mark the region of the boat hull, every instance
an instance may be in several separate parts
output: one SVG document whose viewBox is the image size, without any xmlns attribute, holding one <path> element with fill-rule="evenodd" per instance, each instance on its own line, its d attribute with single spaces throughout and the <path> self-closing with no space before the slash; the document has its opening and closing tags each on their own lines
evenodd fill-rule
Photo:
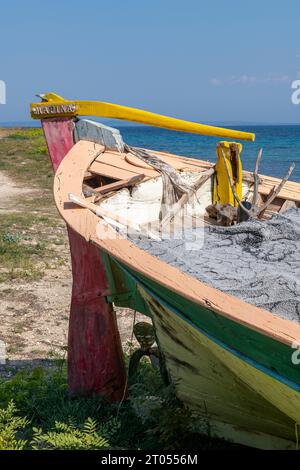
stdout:
<svg viewBox="0 0 300 470">
<path fill-rule="evenodd" d="M 117 305 L 130 307 L 151 317 L 155 326 L 159 346 L 166 360 L 166 366 L 179 398 L 187 405 L 198 411 L 204 419 L 206 432 L 237 442 L 261 448 L 295 448 L 298 425 L 300 421 L 300 382 L 299 365 L 292 363 L 293 343 L 300 338 L 300 326 L 296 323 L 286 320 L 213 288 L 142 250 L 128 240 L 119 235 L 105 220 L 87 208 L 70 204 L 69 194 L 81 195 L 86 170 L 90 169 L 98 156 L 106 150 L 103 146 L 89 142 L 79 141 L 62 161 L 55 175 L 54 194 L 57 207 L 67 224 L 87 241 L 98 248 L 104 262 L 109 289 L 103 289 L 103 284 L 99 276 L 99 294 Z M 114 167 L 110 167 L 106 159 L 96 165 L 102 168 L 115 172 Z M 291 186 L 290 201 L 299 186 Z M 123 162 L 122 155 L 109 154 L 105 156 L 118 158 Z M 193 357 L 189 356 L 188 347 L 193 351 Z M 77 328 L 79 340 L 82 333 Z M 92 366 L 98 368 L 98 361 Z"/>
</svg>

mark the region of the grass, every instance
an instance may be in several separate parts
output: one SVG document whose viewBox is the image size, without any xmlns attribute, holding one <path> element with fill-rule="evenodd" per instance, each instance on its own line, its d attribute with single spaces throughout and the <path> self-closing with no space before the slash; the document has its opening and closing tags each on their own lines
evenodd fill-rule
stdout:
<svg viewBox="0 0 300 470">
<path fill-rule="evenodd" d="M 23 213 L 14 212 L 0 215 L 0 258 L 1 262 L 0 273 L 0 282 L 16 279 L 24 279 L 35 280 L 42 277 L 46 269 L 61 262 L 58 258 L 53 264 L 57 253 L 55 249 L 55 245 L 60 246 L 62 241 L 61 236 L 53 235 L 52 228 L 57 222 L 52 218 L 37 214 Z"/>
<path fill-rule="evenodd" d="M 34 188 L 35 192 L 27 194 L 23 197 L 16 197 L 14 208 L 15 212 L 0 213 L 0 282 L 22 279 L 27 280 L 38 280 L 44 275 L 46 268 L 55 267 L 65 261 L 58 253 L 57 248 L 65 243 L 65 236 L 63 230 L 63 223 L 57 214 L 53 200 L 52 193 L 53 173 L 44 137 L 41 129 L 15 129 L 10 131 L 0 144 L 0 170 L 17 182 L 20 187 Z M 56 228 L 54 233 L 52 227 Z"/>
<path fill-rule="evenodd" d="M 83 397 L 69 398 L 67 392 L 65 361 L 56 361 L 56 366 L 47 370 L 41 367 L 20 372 L 8 379 L 0 379 L 0 449 L 101 449 L 180 450 L 220 449 L 229 447 L 228 443 L 203 437 L 202 432 L 207 424 L 182 406 L 176 399 L 171 388 L 164 386 L 158 372 L 151 367 L 148 362 L 143 362 L 139 371 L 129 385 L 129 399 L 121 405 L 108 403 L 98 397 L 87 398 Z"/>
<path fill-rule="evenodd" d="M 18 232 L 16 230 L 17 223 L 13 223 L 9 228 L 9 232 L 6 229 L 7 220 L 16 219 L 16 215 L 7 217 L 0 217 L 0 224 L 3 222 L 0 229 L 0 253 L 1 261 L 0 280 L 5 281 L 20 278 L 30 278 L 35 279 L 41 276 L 41 271 L 38 267 L 40 255 L 44 255 L 45 245 L 39 242 L 32 242 L 26 239 L 26 233 Z M 18 216 L 18 224 L 21 222 Z M 27 225 L 27 219 L 24 225 Z"/>
<path fill-rule="evenodd" d="M 41 129 L 19 129 L 10 131 L 7 137 L 1 140 L 0 151 L 0 171 L 6 171 L 17 181 L 31 187 L 41 188 L 50 190 L 52 186 L 53 173 L 50 161 L 47 157 L 48 153 L 44 137 Z"/>
</svg>

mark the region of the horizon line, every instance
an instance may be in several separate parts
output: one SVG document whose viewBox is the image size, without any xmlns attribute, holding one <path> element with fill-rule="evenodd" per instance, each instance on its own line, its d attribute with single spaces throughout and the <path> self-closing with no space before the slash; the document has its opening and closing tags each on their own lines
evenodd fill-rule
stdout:
<svg viewBox="0 0 300 470">
<path fill-rule="evenodd" d="M 283 122 L 277 121 L 274 122 L 268 121 L 208 121 L 204 123 L 206 124 L 216 126 L 225 126 L 223 125 L 232 126 L 300 126 L 300 122 Z M 0 122 L 0 127 L 41 127 L 40 121 L 30 120 L 17 120 L 15 121 L 6 121 Z M 134 122 L 127 121 L 102 118 L 105 123 L 109 125 L 114 125 L 120 127 L 160 127 L 154 126 L 146 125 Z M 99 119 L 94 119 L 97 121 Z"/>
</svg>

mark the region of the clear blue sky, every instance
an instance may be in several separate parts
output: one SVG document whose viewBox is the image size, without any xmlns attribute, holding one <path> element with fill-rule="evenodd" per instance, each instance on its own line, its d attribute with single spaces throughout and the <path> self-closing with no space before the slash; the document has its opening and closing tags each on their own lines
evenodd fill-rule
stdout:
<svg viewBox="0 0 300 470">
<path fill-rule="evenodd" d="M 7 83 L 7 105 L 0 105 L 0 122 L 29 120 L 29 105 L 37 92 L 54 91 L 68 98 L 94 99 L 143 108 L 156 112 L 198 121 L 221 121 L 300 122 L 300 107 L 291 104 L 291 82 L 300 77 L 300 0 L 277 1 L 263 0 L 242 1 L 238 0 L 138 0 L 82 0 L 42 2 L 35 0 L 1 2 L 1 21 L 0 38 L 1 50 L 0 79 Z"/>
</svg>

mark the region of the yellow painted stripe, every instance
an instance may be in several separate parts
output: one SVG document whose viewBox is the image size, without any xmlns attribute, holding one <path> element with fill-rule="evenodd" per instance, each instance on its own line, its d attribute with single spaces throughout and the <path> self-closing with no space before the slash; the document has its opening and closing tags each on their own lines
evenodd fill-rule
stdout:
<svg viewBox="0 0 300 470">
<path fill-rule="evenodd" d="M 210 340 L 206 337 L 207 346 L 236 376 L 270 403 L 296 422 L 300 424 L 300 393 L 290 387 L 284 383 L 256 368 Z"/>
<path fill-rule="evenodd" d="M 255 141 L 255 134 L 241 131 L 222 128 L 186 121 L 134 108 L 103 102 L 69 100 L 65 100 L 57 95 L 51 93 L 43 96 L 43 102 L 31 104 L 31 114 L 34 119 L 77 115 L 80 116 L 98 116 L 115 119 L 125 120 L 177 131 L 233 139 Z M 74 111 L 60 110 L 63 105 L 74 105 Z"/>
</svg>

